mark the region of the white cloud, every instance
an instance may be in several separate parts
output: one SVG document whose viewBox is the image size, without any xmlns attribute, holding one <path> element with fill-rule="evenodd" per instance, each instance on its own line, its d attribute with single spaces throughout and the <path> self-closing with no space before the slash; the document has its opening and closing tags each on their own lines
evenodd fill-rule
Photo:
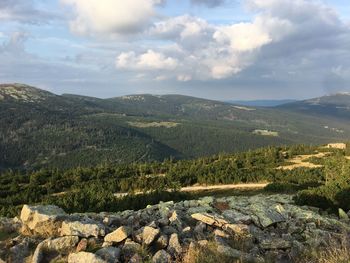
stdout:
<svg viewBox="0 0 350 263">
<path fill-rule="evenodd" d="M 116 62 L 116 67 L 120 69 L 131 70 L 146 70 L 144 71 L 153 70 L 173 70 L 178 66 L 178 62 L 175 58 L 167 57 L 163 54 L 152 50 L 148 50 L 147 52 L 136 56 L 135 52 L 130 52 L 122 53 L 117 57 Z"/>
<path fill-rule="evenodd" d="M 229 78 L 256 64 L 262 59 L 283 59 L 287 56 L 297 55 L 299 53 L 310 52 L 321 49 L 328 49 L 332 46 L 339 45 L 344 46 L 350 34 L 349 29 L 339 18 L 336 12 L 331 8 L 317 1 L 309 0 L 246 0 L 247 5 L 251 11 L 255 13 L 255 17 L 249 22 L 235 23 L 228 25 L 219 25 L 211 24 L 203 19 L 187 15 L 172 17 L 156 23 L 146 33 L 153 38 L 166 40 L 174 43 L 175 49 L 166 51 L 174 58 L 181 62 L 168 73 L 168 77 L 180 81 L 218 79 L 224 79 Z M 134 58 L 134 66 L 128 66 L 129 70 L 141 71 L 151 67 L 151 65 L 140 66 L 139 58 Z M 123 63 L 123 52 L 118 59 Z M 156 59 L 160 65 L 163 59 Z M 133 58 L 135 54 L 131 53 Z"/>
<path fill-rule="evenodd" d="M 204 5 L 211 8 L 216 7 L 221 5 L 226 1 L 224 0 L 191 0 L 191 3 L 195 5 Z"/>
<path fill-rule="evenodd" d="M 38 24 L 45 23 L 51 20 L 56 19 L 59 17 L 56 13 L 50 11 L 44 10 L 37 8 L 34 0 L 0 0 L 0 20 L 9 21 L 14 21 L 22 23 L 34 24 Z"/>
<path fill-rule="evenodd" d="M 150 21 L 155 14 L 155 6 L 162 3 L 162 0 L 93 0 L 60 0 L 65 4 L 73 6 L 75 10 L 75 19 L 70 23 L 72 31 L 79 34 L 94 34 L 96 33 L 109 34 L 113 33 L 118 34 L 127 34 L 141 31 Z"/>
</svg>

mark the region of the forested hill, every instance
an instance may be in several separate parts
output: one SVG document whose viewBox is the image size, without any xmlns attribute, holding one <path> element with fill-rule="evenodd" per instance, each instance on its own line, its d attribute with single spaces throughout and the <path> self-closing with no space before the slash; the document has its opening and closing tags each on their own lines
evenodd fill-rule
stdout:
<svg viewBox="0 0 350 263">
<path fill-rule="evenodd" d="M 330 95 L 311 99 L 307 100 L 289 103 L 277 106 L 280 109 L 302 113 L 306 113 L 310 115 L 319 116 L 325 116 L 342 119 L 349 121 L 350 119 L 350 93 L 339 93 Z"/>
<path fill-rule="evenodd" d="M 179 95 L 133 95 L 107 99 L 101 99 L 76 95 L 58 95 L 22 84 L 2 84 L 0 88 L 0 169 L 13 168 L 39 169 L 43 167 L 58 168 L 68 168 L 80 166 L 93 166 L 99 164 L 141 162 L 166 159 L 172 157 L 179 159 L 206 156 L 223 152 L 235 152 L 270 145 L 305 143 L 320 144 L 333 141 L 344 141 L 350 137 L 350 123 L 335 119 L 297 113 L 286 110 L 239 106 L 221 102 Z"/>
</svg>

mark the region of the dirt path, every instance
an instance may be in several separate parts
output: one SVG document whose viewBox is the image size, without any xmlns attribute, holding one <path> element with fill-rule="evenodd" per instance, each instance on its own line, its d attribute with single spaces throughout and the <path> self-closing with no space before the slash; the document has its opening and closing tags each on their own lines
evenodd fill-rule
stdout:
<svg viewBox="0 0 350 263">
<path fill-rule="evenodd" d="M 192 192 L 208 190 L 218 190 L 239 189 L 261 189 L 268 185 L 268 183 L 248 183 L 246 184 L 235 184 L 217 185 L 213 185 L 203 186 L 197 185 L 193 186 L 183 187 L 180 190 L 180 192 Z M 120 198 L 120 197 L 124 197 L 128 195 L 129 194 L 125 192 L 123 193 L 115 193 L 114 196 Z M 134 194 L 139 195 L 137 194 L 141 194 L 144 192 L 135 192 Z"/>
<path fill-rule="evenodd" d="M 247 184 L 234 184 L 218 185 L 200 186 L 196 186 L 182 187 L 180 191 L 183 192 L 190 192 L 208 190 L 217 190 L 236 189 L 241 189 L 248 188 L 246 189 L 257 188 L 263 188 L 269 184 L 267 183 L 249 183 Z"/>
<path fill-rule="evenodd" d="M 284 166 L 280 166 L 276 169 L 289 170 L 293 170 L 293 169 L 302 167 L 307 168 L 319 168 L 324 166 L 322 165 L 314 164 L 310 162 L 309 162 L 306 160 L 312 157 L 321 158 L 327 157 L 326 156 L 332 153 L 330 152 L 321 152 L 319 153 L 307 155 L 298 155 L 291 159 L 286 161 L 291 163 L 293 163 L 292 164 Z"/>
</svg>

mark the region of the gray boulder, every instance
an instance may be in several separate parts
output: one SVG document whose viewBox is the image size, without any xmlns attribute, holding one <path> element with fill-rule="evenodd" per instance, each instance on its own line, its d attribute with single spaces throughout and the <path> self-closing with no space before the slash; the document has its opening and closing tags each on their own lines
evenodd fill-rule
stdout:
<svg viewBox="0 0 350 263">
<path fill-rule="evenodd" d="M 121 253 L 121 252 L 120 248 L 112 247 L 106 247 L 97 251 L 95 254 L 101 258 L 109 263 L 114 263 L 118 261 L 119 261 Z"/>
<path fill-rule="evenodd" d="M 104 236 L 105 234 L 105 228 L 103 225 L 90 220 L 86 220 L 88 221 L 66 221 L 62 223 L 61 233 L 60 231 L 61 236 L 65 236 L 76 235 L 76 236 L 88 238 L 89 237 L 95 237 Z"/>
<path fill-rule="evenodd" d="M 59 230 L 62 224 L 62 222 L 68 215 L 60 208 L 56 206 L 51 205 L 45 206 L 34 206 L 24 205 L 21 211 L 20 218 L 23 224 L 22 233 L 27 234 L 34 234 L 46 237 L 59 236 Z"/>
<path fill-rule="evenodd" d="M 164 250 L 160 250 L 153 256 L 152 261 L 154 263 L 168 263 L 172 262 L 171 260 L 171 256 Z"/>
<path fill-rule="evenodd" d="M 100 257 L 92 253 L 88 252 L 79 252 L 77 253 L 73 253 L 69 254 L 68 259 L 68 263 L 108 263 Z"/>
</svg>

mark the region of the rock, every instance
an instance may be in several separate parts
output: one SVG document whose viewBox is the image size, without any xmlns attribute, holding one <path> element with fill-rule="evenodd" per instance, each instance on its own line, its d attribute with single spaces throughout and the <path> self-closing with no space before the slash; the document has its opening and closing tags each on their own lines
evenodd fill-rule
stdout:
<svg viewBox="0 0 350 263">
<path fill-rule="evenodd" d="M 119 225 L 120 225 L 121 221 L 121 217 L 119 216 L 108 216 L 103 219 L 103 223 L 108 226 Z"/>
<path fill-rule="evenodd" d="M 205 214 L 199 213 L 195 213 L 197 214 L 192 214 L 191 217 L 208 225 L 212 226 L 221 227 L 226 224 L 228 224 L 228 222 L 224 219 L 221 217 L 217 215 Z"/>
<path fill-rule="evenodd" d="M 242 236 L 246 236 L 250 234 L 248 225 L 243 224 L 227 224 L 223 226 L 223 230 L 224 229 L 235 234 L 235 235 Z"/>
<path fill-rule="evenodd" d="M 254 203 L 249 206 L 249 209 L 253 215 L 252 218 L 255 224 L 262 227 L 263 228 L 267 228 L 267 227 L 276 223 L 282 222 L 286 221 L 286 218 L 280 213 L 283 211 L 283 207 L 281 205 L 271 206 L 267 206 L 263 204 L 259 203 Z"/>
<path fill-rule="evenodd" d="M 206 196 L 208 197 L 204 197 L 199 200 L 198 199 L 198 204 L 202 206 L 211 206 L 214 202 L 214 197 L 210 196 Z"/>
<path fill-rule="evenodd" d="M 197 243 L 196 245 L 196 243 L 192 241 L 189 246 L 185 255 L 184 258 L 183 262 L 194 262 L 194 259 L 197 257 L 199 248 Z"/>
<path fill-rule="evenodd" d="M 95 222 L 85 221 L 66 221 L 68 222 L 63 222 L 62 224 L 61 233 L 60 231 L 61 236 L 75 235 L 80 237 L 84 237 L 87 238 L 92 236 L 95 237 L 104 236 L 105 234 L 105 230 L 104 226 L 100 224 Z"/>
<path fill-rule="evenodd" d="M 171 256 L 164 250 L 160 250 L 153 256 L 152 261 L 154 263 L 168 263 L 172 262 L 171 260 Z"/>
<path fill-rule="evenodd" d="M 86 251 L 86 250 L 88 246 L 88 240 L 86 238 L 82 238 L 84 239 L 81 239 L 76 248 L 76 252 Z"/>
<path fill-rule="evenodd" d="M 168 218 L 166 217 L 160 219 L 159 218 L 158 223 L 161 227 L 169 225 L 170 222 Z"/>
<path fill-rule="evenodd" d="M 237 250 L 225 245 L 218 245 L 217 248 L 217 252 L 224 255 L 228 257 L 237 259 L 241 257 L 241 252 L 238 250 Z"/>
<path fill-rule="evenodd" d="M 123 226 L 121 226 L 116 230 L 111 233 L 107 234 L 104 239 L 105 242 L 113 242 L 118 243 L 123 241 L 130 235 L 131 231 L 131 229 L 127 227 Z"/>
<path fill-rule="evenodd" d="M 275 249 L 284 249 L 291 248 L 292 245 L 291 242 L 280 238 L 275 238 L 273 239 L 267 239 L 263 240 L 260 242 L 260 246 L 261 248 L 266 250 Z"/>
<path fill-rule="evenodd" d="M 164 218 L 165 217 L 167 217 L 170 211 L 170 207 L 174 205 L 174 202 L 172 201 L 168 201 L 170 202 L 160 202 L 158 205 L 160 215 Z"/>
<path fill-rule="evenodd" d="M 126 240 L 122 248 L 122 255 L 125 257 L 130 257 L 134 254 L 140 251 L 141 251 L 142 247 L 141 245 L 135 242 L 130 240 Z"/>
<path fill-rule="evenodd" d="M 168 249 L 169 253 L 173 255 L 175 257 L 181 254 L 182 252 L 182 248 L 179 241 L 178 236 L 179 235 L 175 233 L 171 235 L 169 240 Z"/>
<path fill-rule="evenodd" d="M 76 236 L 68 236 L 64 237 L 54 238 L 49 238 L 41 242 L 37 247 L 35 251 L 32 259 L 32 263 L 39 263 L 42 261 L 46 254 L 49 254 L 50 252 L 54 252 L 62 254 L 68 254 L 73 251 L 75 250 L 75 245 L 79 242 L 79 238 Z"/>
<path fill-rule="evenodd" d="M 223 231 L 218 229 L 215 229 L 214 232 L 214 236 L 224 238 L 229 238 L 229 235 Z"/>
<path fill-rule="evenodd" d="M 107 247 L 109 247 L 113 245 L 113 242 L 103 242 L 102 244 L 102 248 Z"/>
<path fill-rule="evenodd" d="M 228 220 L 232 223 L 236 223 L 249 224 L 252 222 L 252 218 L 248 215 L 245 215 L 237 211 L 233 210 L 225 210 L 222 214 L 224 218 Z"/>
<path fill-rule="evenodd" d="M 158 229 L 146 226 L 143 230 L 142 235 L 142 239 L 144 244 L 146 245 L 150 245 L 155 239 L 159 234 L 160 232 L 160 230 Z"/>
<path fill-rule="evenodd" d="M 23 225 L 22 232 L 26 235 L 28 231 L 41 236 L 48 237 L 59 236 L 59 230 L 62 224 L 62 222 L 68 215 L 60 208 L 56 206 L 51 205 L 45 206 L 34 206 L 24 205 L 21 211 L 20 219 L 22 220 Z"/>
<path fill-rule="evenodd" d="M 340 219 L 348 221 L 349 219 L 349 217 L 343 209 L 339 208 L 338 211 L 339 217 Z"/>
<path fill-rule="evenodd" d="M 16 217 L 12 219 L 6 218 L 4 218 L 0 217 L 0 230 L 1 232 L 10 233 L 18 232 L 20 229 L 22 225 L 21 221 Z"/>
<path fill-rule="evenodd" d="M 28 238 L 24 238 L 20 243 L 11 248 L 10 249 L 10 261 L 8 262 L 15 263 L 25 263 L 26 261 L 26 256 L 27 258 L 30 254 L 29 243 L 30 245 L 30 243 Z"/>
<path fill-rule="evenodd" d="M 57 251 L 61 253 L 67 253 L 68 255 L 67 251 L 74 250 L 79 241 L 79 237 L 77 236 L 64 236 L 66 237 L 62 237 L 51 239 L 47 239 L 46 244 L 46 249 L 54 251 Z"/>
<path fill-rule="evenodd" d="M 169 218 L 170 224 L 170 225 L 175 226 L 180 232 L 182 229 L 182 223 L 179 217 L 178 212 L 174 211 Z"/>
<path fill-rule="evenodd" d="M 181 234 L 180 234 L 182 238 L 189 238 L 191 237 L 193 232 L 190 226 L 187 227 L 186 227 L 182 230 Z"/>
<path fill-rule="evenodd" d="M 170 235 L 174 233 L 177 233 L 177 230 L 171 226 L 166 226 L 162 228 L 162 232 L 167 235 Z"/>
<path fill-rule="evenodd" d="M 165 235 L 161 235 L 156 241 L 156 248 L 159 249 L 163 249 L 167 247 L 168 245 L 168 237 Z"/>
<path fill-rule="evenodd" d="M 99 250 L 95 253 L 98 256 L 109 263 L 114 263 L 119 260 L 121 252 L 120 248 L 112 247 L 107 247 Z"/>
<path fill-rule="evenodd" d="M 132 256 L 128 262 L 129 263 L 143 263 L 143 261 L 142 256 L 137 253 L 136 253 L 133 255 Z"/>
<path fill-rule="evenodd" d="M 68 263 L 105 263 L 108 262 L 104 260 L 98 256 L 92 253 L 86 252 L 79 252 L 77 253 L 73 253 L 69 254 L 68 259 Z"/>
</svg>

